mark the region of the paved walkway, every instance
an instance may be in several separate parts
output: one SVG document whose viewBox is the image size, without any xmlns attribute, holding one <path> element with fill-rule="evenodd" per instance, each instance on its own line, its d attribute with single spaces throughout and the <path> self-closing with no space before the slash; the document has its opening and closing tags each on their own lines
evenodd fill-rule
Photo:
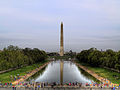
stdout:
<svg viewBox="0 0 120 90">
<path fill-rule="evenodd" d="M 51 62 L 48 62 L 44 64 L 38 68 L 37 68 L 24 76 L 21 78 L 17 80 L 12 83 L 14 85 L 18 84 L 19 82 L 23 82 L 24 81 L 39 71 Z"/>
<path fill-rule="evenodd" d="M 75 62 L 74 63 L 82 69 L 84 70 L 94 77 L 100 81 L 105 84 L 107 84 L 111 86 L 115 86 L 119 84 L 110 83 L 112 82 L 107 79 L 100 76 L 97 76 L 99 75 L 94 72 L 90 70 L 86 67 L 79 64 Z"/>
<path fill-rule="evenodd" d="M 10 68 L 10 69 L 2 71 L 0 71 L 0 74 L 3 73 L 14 70 L 19 69 L 17 68 Z"/>
</svg>

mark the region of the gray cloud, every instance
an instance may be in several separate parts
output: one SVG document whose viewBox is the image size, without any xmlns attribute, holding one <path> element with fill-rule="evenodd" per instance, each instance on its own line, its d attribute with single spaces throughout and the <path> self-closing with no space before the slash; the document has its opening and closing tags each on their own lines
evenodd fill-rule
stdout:
<svg viewBox="0 0 120 90">
<path fill-rule="evenodd" d="M 59 44 L 60 22 L 63 21 L 64 25 L 65 50 L 68 51 L 72 49 L 75 51 L 79 51 L 83 49 L 87 49 L 93 47 L 95 47 L 99 49 L 106 49 L 110 48 L 116 50 L 120 50 L 120 4 L 119 6 L 120 1 L 116 0 L 97 0 L 99 1 L 93 0 L 62 0 L 58 2 L 59 1 L 53 0 L 43 0 L 45 1 L 38 0 L 32 1 L 34 0 L 1 0 L 0 3 L 0 49 L 2 49 L 7 46 L 11 44 L 13 45 L 17 45 L 20 47 L 29 47 L 33 48 L 35 47 L 46 50 L 47 51 L 59 51 Z"/>
</svg>

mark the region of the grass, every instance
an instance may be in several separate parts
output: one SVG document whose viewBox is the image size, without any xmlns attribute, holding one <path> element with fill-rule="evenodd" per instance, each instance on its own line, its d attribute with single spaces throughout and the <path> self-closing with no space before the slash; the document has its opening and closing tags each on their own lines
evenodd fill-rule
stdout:
<svg viewBox="0 0 120 90">
<path fill-rule="evenodd" d="M 98 67 L 92 68 L 94 67 L 88 67 L 88 68 L 98 74 L 98 75 L 108 79 L 113 83 L 120 84 L 120 73 L 115 72 L 115 71 L 108 70 L 103 68 Z M 115 75 L 119 78 L 115 78 L 114 76 Z"/>
<path fill-rule="evenodd" d="M 35 79 L 44 73 L 45 70 L 47 66 L 46 66 L 39 71 L 27 79 L 26 81 L 31 81 L 29 80 Z"/>
<path fill-rule="evenodd" d="M 106 69 L 99 67 L 92 67 L 87 64 L 78 62 L 79 63 L 82 65 L 87 67 L 88 69 L 93 71 L 100 76 L 106 78 L 112 82 L 112 83 L 116 84 L 120 84 L 120 73 Z M 116 79 L 114 76 L 115 74 L 117 77 Z"/>
<path fill-rule="evenodd" d="M 89 79 L 93 80 L 95 82 L 100 84 L 100 81 L 87 72 L 79 67 L 78 67 L 81 73 Z"/>
<path fill-rule="evenodd" d="M 8 72 L 0 74 L 0 81 L 2 81 L 2 83 L 11 82 L 13 82 L 13 80 L 11 80 L 10 75 L 14 76 L 15 75 L 19 74 L 21 76 L 25 75 L 26 73 L 33 70 L 39 66 L 40 66 L 46 62 L 48 61 L 46 59 L 46 61 L 39 63 L 28 66 L 20 68 L 21 69 L 18 69 Z"/>
</svg>

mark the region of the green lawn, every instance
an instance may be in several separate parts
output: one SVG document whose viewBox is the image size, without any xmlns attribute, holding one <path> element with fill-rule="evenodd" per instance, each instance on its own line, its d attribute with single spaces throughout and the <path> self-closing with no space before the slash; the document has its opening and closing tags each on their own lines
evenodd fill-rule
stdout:
<svg viewBox="0 0 120 90">
<path fill-rule="evenodd" d="M 87 66 L 88 69 L 93 71 L 100 76 L 101 76 L 108 79 L 109 80 L 113 83 L 118 84 L 120 84 L 120 73 L 113 71 L 109 70 L 99 67 L 92 67 L 87 64 L 78 62 L 79 63 L 84 66 Z M 115 74 L 117 77 L 116 79 L 114 76 Z"/>
<path fill-rule="evenodd" d="M 0 81 L 2 81 L 2 83 L 8 82 L 12 82 L 10 76 L 11 74 L 13 76 L 19 74 L 21 76 L 25 75 L 26 73 L 30 71 L 35 69 L 36 68 L 40 66 L 46 62 L 48 61 L 46 60 L 47 61 L 35 64 L 29 66 L 23 67 L 19 69 L 18 69 L 8 72 L 0 74 Z"/>
</svg>

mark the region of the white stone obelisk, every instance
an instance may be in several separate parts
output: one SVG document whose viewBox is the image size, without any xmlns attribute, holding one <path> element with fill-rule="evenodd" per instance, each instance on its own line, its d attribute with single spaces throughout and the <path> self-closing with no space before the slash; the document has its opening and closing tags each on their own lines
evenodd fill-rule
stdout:
<svg viewBox="0 0 120 90">
<path fill-rule="evenodd" d="M 61 21 L 61 30 L 60 43 L 60 56 L 63 56 L 64 54 L 64 48 L 63 41 L 64 43 L 63 36 L 63 23 Z"/>
</svg>

